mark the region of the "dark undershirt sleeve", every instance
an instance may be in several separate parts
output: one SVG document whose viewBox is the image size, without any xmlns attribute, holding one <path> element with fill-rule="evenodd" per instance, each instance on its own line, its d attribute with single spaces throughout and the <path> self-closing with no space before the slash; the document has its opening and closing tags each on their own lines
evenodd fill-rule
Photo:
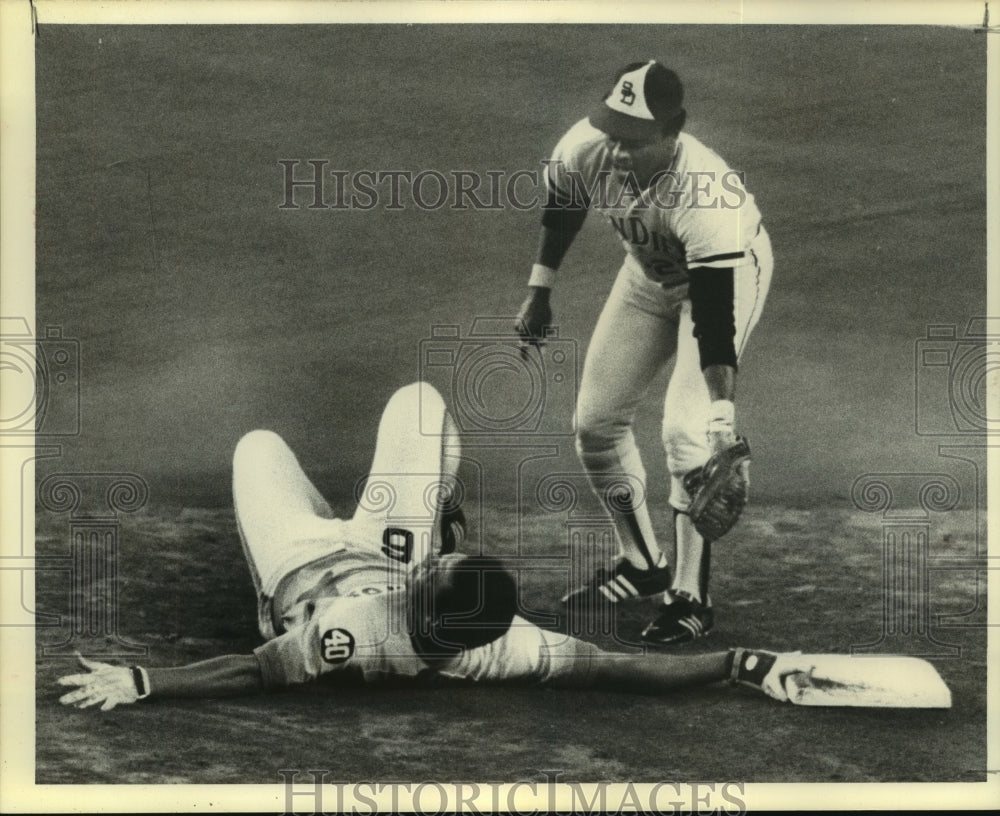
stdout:
<svg viewBox="0 0 1000 816">
<path fill-rule="evenodd" d="M 587 215 L 587 203 L 568 201 L 551 187 L 548 191 L 547 201 L 544 206 L 541 222 L 544 227 L 567 233 L 576 233 L 581 227 Z"/>
<path fill-rule="evenodd" d="M 707 267 L 696 267 L 690 270 L 689 296 L 692 304 L 692 315 L 694 323 L 694 335 L 698 342 L 702 370 L 712 365 L 724 365 L 737 369 L 737 359 L 735 344 L 734 283 L 734 270 L 730 268 L 719 269 Z"/>
</svg>

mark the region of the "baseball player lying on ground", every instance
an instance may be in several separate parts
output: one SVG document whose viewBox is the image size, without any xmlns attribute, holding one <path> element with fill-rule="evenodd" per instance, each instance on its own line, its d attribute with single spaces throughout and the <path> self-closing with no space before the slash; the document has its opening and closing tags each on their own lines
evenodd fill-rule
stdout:
<svg viewBox="0 0 1000 816">
<path fill-rule="evenodd" d="M 241 438 L 233 458 L 233 491 L 239 533 L 258 596 L 259 628 L 266 642 L 248 655 L 226 655 L 179 667 L 121 667 L 79 658 L 87 672 L 60 677 L 58 684 L 74 687 L 59 702 L 81 708 L 100 705 L 102 711 L 145 698 L 212 697 L 275 690 L 333 675 L 349 676 L 368 682 L 390 679 L 447 679 L 492 682 L 509 681 L 657 693 L 688 685 L 730 680 L 756 687 L 777 700 L 788 700 L 783 678 L 811 668 L 803 655 L 739 649 L 689 656 L 613 654 L 577 639 L 540 628 L 517 615 L 517 590 L 513 578 L 496 558 L 453 553 L 464 531 L 462 511 L 448 502 L 453 495 L 460 447 L 453 422 L 436 390 L 423 382 L 399 390 L 388 403 L 381 421 L 373 464 L 356 512 L 350 520 L 337 519 L 283 440 L 271 431 L 254 431 Z"/>
</svg>

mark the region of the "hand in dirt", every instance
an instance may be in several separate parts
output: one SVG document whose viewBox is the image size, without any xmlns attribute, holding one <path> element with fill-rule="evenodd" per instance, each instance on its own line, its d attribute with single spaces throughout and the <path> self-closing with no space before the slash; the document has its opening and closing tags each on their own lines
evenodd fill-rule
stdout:
<svg viewBox="0 0 1000 816">
<path fill-rule="evenodd" d="M 56 681 L 61 686 L 76 686 L 76 689 L 62 696 L 59 701 L 64 705 L 72 705 L 78 708 L 85 708 L 101 703 L 101 711 L 109 711 L 117 705 L 134 703 L 139 698 L 131 669 L 89 660 L 77 653 L 78 659 L 82 667 L 88 669 L 89 673 L 63 676 Z"/>
</svg>

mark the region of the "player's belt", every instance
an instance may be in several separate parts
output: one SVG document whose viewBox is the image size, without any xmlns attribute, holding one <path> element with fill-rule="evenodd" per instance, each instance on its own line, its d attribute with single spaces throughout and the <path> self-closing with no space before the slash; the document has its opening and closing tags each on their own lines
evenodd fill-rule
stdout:
<svg viewBox="0 0 1000 816">
<path fill-rule="evenodd" d="M 271 612 L 272 622 L 276 631 L 281 633 L 286 627 L 283 621 L 294 606 L 326 597 L 343 596 L 354 593 L 366 586 L 378 586 L 384 590 L 392 581 L 392 577 L 398 574 L 398 567 L 379 553 L 352 548 L 348 546 L 304 564 L 279 580 L 274 595 Z"/>
</svg>

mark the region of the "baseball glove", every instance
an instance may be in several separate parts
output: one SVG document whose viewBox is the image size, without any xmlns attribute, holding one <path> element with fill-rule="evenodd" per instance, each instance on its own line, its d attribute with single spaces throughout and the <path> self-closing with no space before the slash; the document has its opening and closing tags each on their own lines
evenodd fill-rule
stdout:
<svg viewBox="0 0 1000 816">
<path fill-rule="evenodd" d="M 683 484 L 692 499 L 688 512 L 697 531 L 709 542 L 717 540 L 727 533 L 737 522 L 748 499 L 749 486 L 744 473 L 744 464 L 750 460 L 750 450 L 747 441 L 741 437 L 736 437 L 736 442 L 731 446 L 712 455 L 704 466 L 694 469 L 684 477 Z"/>
</svg>

